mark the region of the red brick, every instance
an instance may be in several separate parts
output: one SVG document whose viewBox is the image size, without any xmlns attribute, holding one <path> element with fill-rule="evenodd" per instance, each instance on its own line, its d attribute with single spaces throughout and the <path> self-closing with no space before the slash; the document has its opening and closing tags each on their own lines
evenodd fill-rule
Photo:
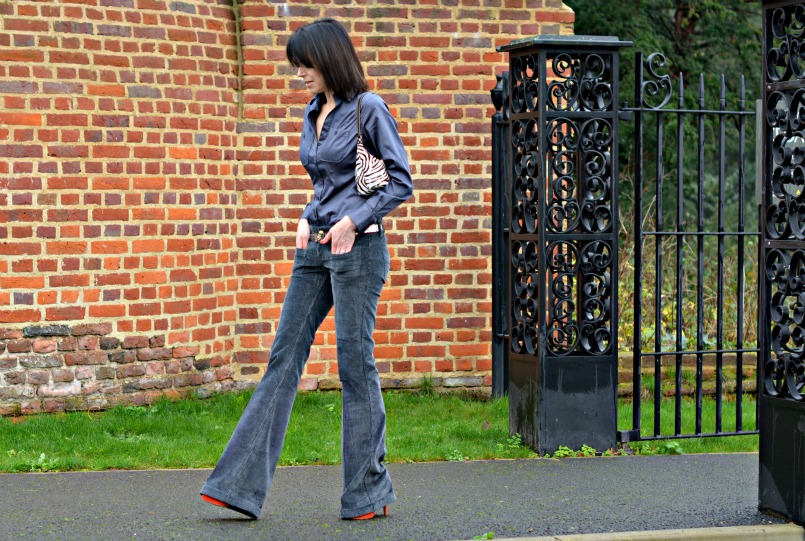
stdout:
<svg viewBox="0 0 805 541">
<path fill-rule="evenodd" d="M 86 335 L 88 336 L 81 336 L 78 340 L 78 350 L 96 350 L 100 349 L 100 345 L 99 338 L 96 336 Z"/>
<path fill-rule="evenodd" d="M 168 36 L 170 40 L 175 41 L 194 42 L 197 40 L 197 36 L 195 32 L 190 30 L 185 30 L 174 28 L 168 30 Z"/>
<path fill-rule="evenodd" d="M 6 348 L 9 353 L 24 353 L 32 351 L 32 341 L 25 339 L 20 340 L 14 340 L 10 341 L 6 344 Z"/>
<path fill-rule="evenodd" d="M 79 306 L 75 306 L 71 307 L 63 307 L 45 308 L 45 319 L 49 321 L 74 321 L 83 319 L 85 311 L 85 307 Z"/>
<path fill-rule="evenodd" d="M 146 371 L 146 366 L 142 364 L 128 364 L 124 365 L 117 366 L 117 377 L 120 378 L 137 377 L 145 375 Z"/>
<path fill-rule="evenodd" d="M 89 84 L 87 87 L 87 93 L 91 95 L 125 97 L 125 88 L 123 85 L 115 84 L 108 84 L 104 85 L 96 84 Z"/>
<path fill-rule="evenodd" d="M 38 113 L 25 113 L 21 112 L 13 113 L 4 113 L 0 112 L 0 125 L 10 125 L 33 126 L 42 126 L 42 115 Z"/>
<path fill-rule="evenodd" d="M 5 18 L 3 28 L 7 31 L 39 32 L 46 33 L 49 29 L 49 24 L 47 20 L 24 19 Z"/>
<path fill-rule="evenodd" d="M 43 276 L 31 276 L 20 275 L 16 276 L 0 277 L 0 289 L 10 290 L 11 289 L 40 289 L 44 287 L 45 279 Z"/>
<path fill-rule="evenodd" d="M 124 338 L 122 347 L 125 349 L 131 349 L 144 348 L 148 347 L 148 338 L 140 336 L 130 336 L 125 338 Z"/>
<path fill-rule="evenodd" d="M 11 242 L 4 242 L 0 241 L 0 255 L 12 256 L 27 255 L 40 255 L 43 247 L 39 244 L 33 243 Z"/>
<path fill-rule="evenodd" d="M 84 351 L 80 352 L 69 352 L 64 354 L 64 361 L 67 366 L 84 365 L 102 365 L 109 362 L 109 354 L 103 351 Z"/>
<path fill-rule="evenodd" d="M 167 282 L 167 275 L 165 271 L 152 271 L 150 272 L 143 272 L 135 274 L 135 283 L 140 284 L 159 284 Z"/>
<path fill-rule="evenodd" d="M 112 332 L 112 323 L 103 323 L 101 324 L 83 324 L 75 325 L 72 330 L 72 334 L 75 336 L 94 335 L 104 336 Z"/>
<path fill-rule="evenodd" d="M 142 361 L 146 361 L 162 359 L 168 359 L 172 358 L 172 350 L 168 348 L 156 348 L 154 349 L 145 348 L 137 350 L 137 354 L 138 360 Z"/>
<path fill-rule="evenodd" d="M 70 64 L 89 65 L 89 56 L 85 53 L 61 51 L 52 51 L 48 54 L 50 63 L 59 64 Z"/>
</svg>

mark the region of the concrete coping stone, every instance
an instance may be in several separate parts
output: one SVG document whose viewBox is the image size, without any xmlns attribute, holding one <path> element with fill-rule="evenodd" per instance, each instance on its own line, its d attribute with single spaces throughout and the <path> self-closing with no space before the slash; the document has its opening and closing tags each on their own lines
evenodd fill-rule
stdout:
<svg viewBox="0 0 805 541">
<path fill-rule="evenodd" d="M 706 528 L 678 529 L 613 533 L 579 534 L 571 534 L 552 536 L 508 538 L 495 538 L 499 541 L 805 541 L 805 529 L 795 524 L 774 524 L 770 525 L 760 525 Z"/>
</svg>

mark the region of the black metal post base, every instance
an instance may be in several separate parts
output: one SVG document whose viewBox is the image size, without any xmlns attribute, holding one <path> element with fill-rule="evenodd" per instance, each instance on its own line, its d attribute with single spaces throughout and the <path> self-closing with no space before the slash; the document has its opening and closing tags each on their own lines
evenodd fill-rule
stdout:
<svg viewBox="0 0 805 541">
<path fill-rule="evenodd" d="M 805 404 L 797 402 L 768 397 L 761 397 L 759 405 L 760 424 L 759 453 L 760 457 L 759 480 L 759 510 L 783 517 L 799 524 L 805 524 Z"/>
<path fill-rule="evenodd" d="M 576 450 L 586 445 L 600 452 L 616 447 L 617 407 L 615 398 L 617 383 L 610 358 L 547 358 L 539 362 L 511 361 L 510 402 L 510 432 L 522 434 L 523 442 L 541 454 L 553 453 L 561 446 Z"/>
</svg>

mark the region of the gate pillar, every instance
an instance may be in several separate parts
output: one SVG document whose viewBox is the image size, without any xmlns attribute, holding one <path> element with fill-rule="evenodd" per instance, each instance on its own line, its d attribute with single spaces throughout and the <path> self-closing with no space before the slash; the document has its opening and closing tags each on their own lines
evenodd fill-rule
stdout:
<svg viewBox="0 0 805 541">
<path fill-rule="evenodd" d="M 617 412 L 617 299 L 618 241 L 617 237 L 618 131 L 618 75 L 620 47 L 632 45 L 612 37 L 544 35 L 515 41 L 497 49 L 509 54 L 508 116 L 510 145 L 504 167 L 504 185 L 510 190 L 508 268 L 510 433 L 520 433 L 524 442 L 540 453 L 553 453 L 560 445 L 578 449 L 585 444 L 601 451 L 616 446 Z"/>
<path fill-rule="evenodd" d="M 805 216 L 805 64 L 801 58 L 805 40 L 805 1 L 763 1 L 764 74 L 763 78 L 762 193 L 760 213 L 762 225 L 760 255 L 762 277 L 759 306 L 760 354 L 758 375 L 759 441 L 759 509 L 784 516 L 800 524 L 805 524 L 805 397 L 802 389 L 805 378 Z"/>
</svg>

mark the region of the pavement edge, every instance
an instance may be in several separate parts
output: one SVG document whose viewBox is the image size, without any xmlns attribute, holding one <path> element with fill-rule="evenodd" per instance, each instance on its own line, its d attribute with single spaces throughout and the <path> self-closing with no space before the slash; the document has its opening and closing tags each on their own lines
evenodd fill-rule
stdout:
<svg viewBox="0 0 805 541">
<path fill-rule="evenodd" d="M 579 534 L 568 534 L 552 536 L 508 538 L 494 538 L 500 541 L 805 541 L 805 529 L 801 526 L 794 524 L 763 525 L 705 528 L 680 529 L 613 533 Z"/>
</svg>

